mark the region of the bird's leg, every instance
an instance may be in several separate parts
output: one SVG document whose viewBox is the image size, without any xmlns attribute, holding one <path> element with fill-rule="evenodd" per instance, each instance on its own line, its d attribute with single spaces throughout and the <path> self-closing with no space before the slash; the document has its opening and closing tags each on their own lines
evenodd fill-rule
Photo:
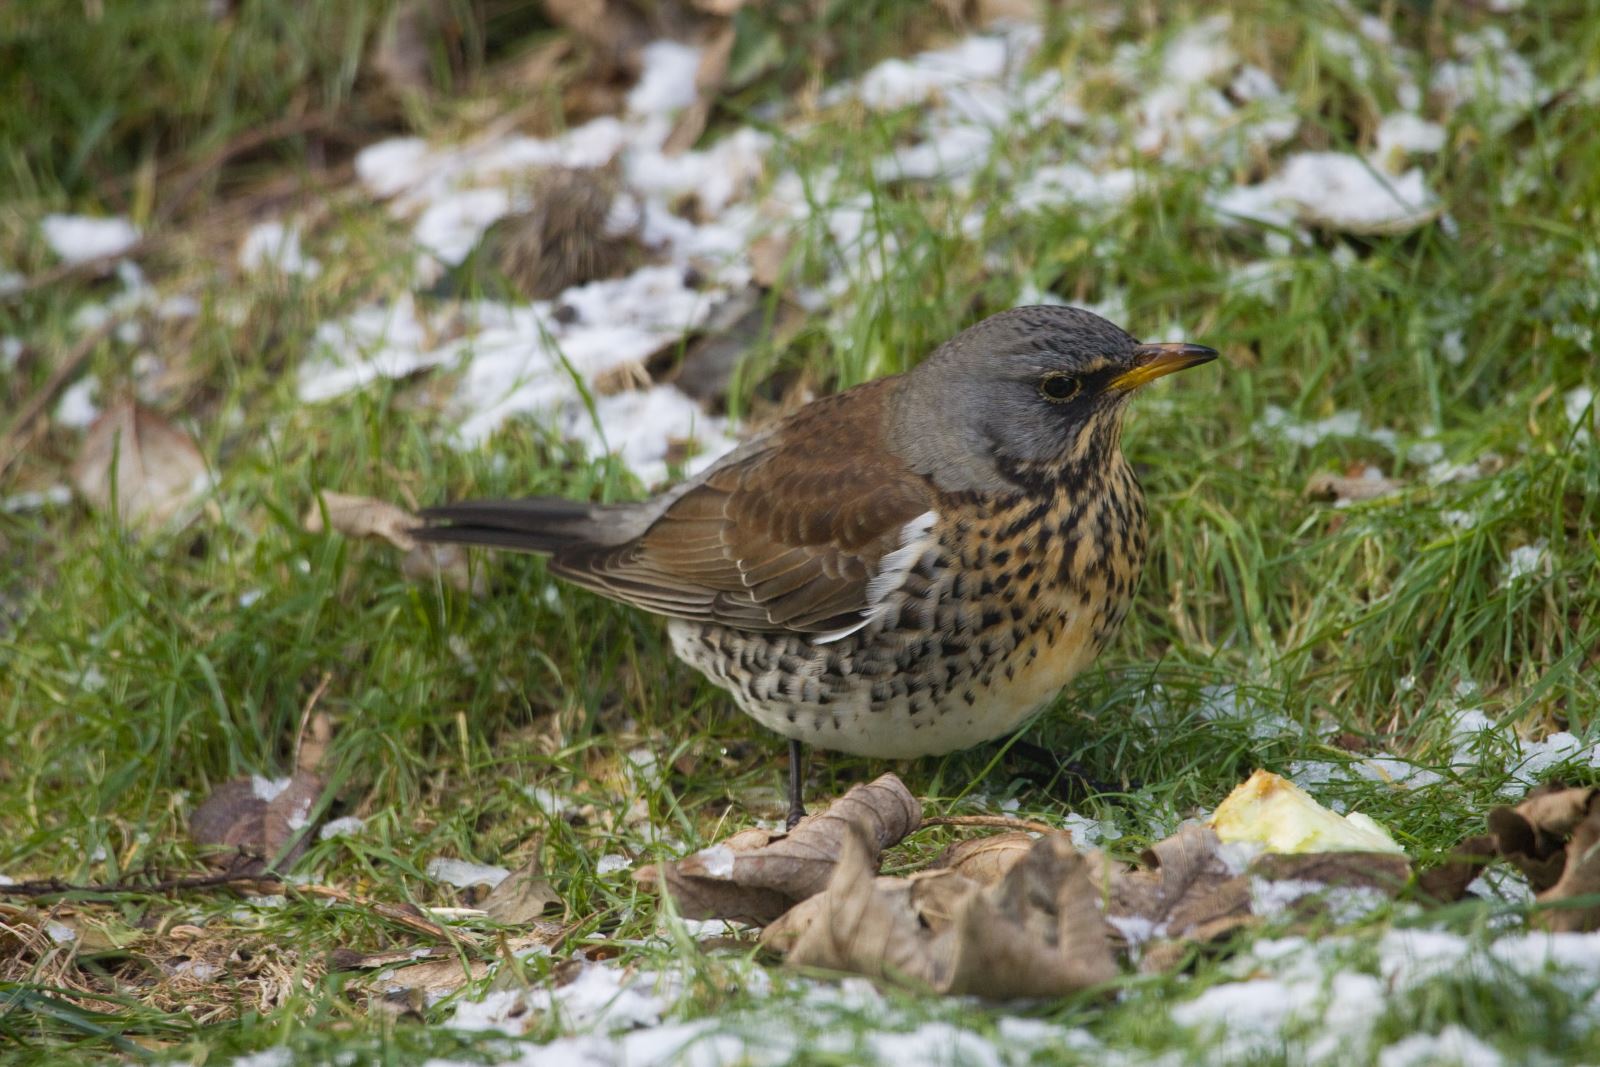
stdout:
<svg viewBox="0 0 1600 1067">
<path fill-rule="evenodd" d="M 803 763 L 801 742 L 791 739 L 789 743 L 789 788 L 788 792 L 789 806 L 786 823 L 786 828 L 791 831 L 807 815 L 803 801 Z"/>
</svg>

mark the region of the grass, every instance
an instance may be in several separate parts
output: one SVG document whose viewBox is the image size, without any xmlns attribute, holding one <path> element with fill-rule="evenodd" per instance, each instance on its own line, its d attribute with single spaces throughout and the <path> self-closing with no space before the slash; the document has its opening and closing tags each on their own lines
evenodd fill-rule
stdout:
<svg viewBox="0 0 1600 1067">
<path fill-rule="evenodd" d="M 990 164 L 964 187 L 873 179 L 871 163 L 903 142 L 916 116 L 825 110 L 805 133 L 779 132 L 778 167 L 795 167 L 822 210 L 862 196 L 882 278 L 839 296 L 785 347 L 757 346 L 736 380 L 736 411 L 786 379 L 831 389 L 904 368 L 960 327 L 1011 304 L 1024 281 L 1080 302 L 1122 301 L 1128 328 L 1148 336 L 1173 323 L 1224 352 L 1224 363 L 1164 385 L 1138 401 L 1125 441 L 1150 496 L 1153 549 L 1136 607 L 1114 648 L 1022 737 L 1120 787 L 1083 798 L 1002 745 L 894 767 L 932 809 L 990 810 L 1009 798 L 1033 818 L 1083 813 L 1115 824 L 1128 854 L 1217 802 L 1250 769 L 1351 762 L 1336 733 L 1441 769 L 1441 782 L 1409 790 L 1337 775 L 1316 792 L 1385 821 L 1415 857 L 1431 857 L 1477 827 L 1508 784 L 1500 758 L 1453 769 L 1449 721 L 1464 704 L 1490 716 L 1504 749 L 1562 728 L 1595 742 L 1600 648 L 1600 454 L 1564 417 L 1566 392 L 1594 380 L 1600 142 L 1591 115 L 1600 19 L 1582 3 L 1547 3 L 1501 19 L 1463 5 L 1386 10 L 1422 81 L 1453 34 L 1498 24 L 1558 97 L 1508 128 L 1486 104 L 1462 107 L 1427 175 L 1451 222 L 1388 238 L 1326 235 L 1286 253 L 1266 230 L 1217 226 L 1203 199 L 1228 168 L 1140 162 L 1144 191 L 1122 209 L 1015 214 L 1005 167 Z M 567 906 L 567 947 L 621 944 L 625 963 L 689 969 L 681 1015 L 793 1038 L 796 1062 L 854 1062 L 879 1028 L 940 1019 L 1009 1041 L 998 1012 L 893 993 L 854 1002 L 775 973 L 765 994 L 754 963 L 658 936 L 659 911 L 622 872 L 598 874 L 601 855 L 676 855 L 781 810 L 779 747 L 669 653 L 659 623 L 552 582 L 534 559 L 484 558 L 493 595 L 476 598 L 406 579 L 387 548 L 304 532 L 299 519 L 319 487 L 401 501 L 540 493 L 620 500 L 642 490 L 617 463 L 581 455 L 533 419 L 513 422 L 480 451 L 452 451 L 435 381 L 384 383 L 332 404 L 300 404 L 294 374 L 318 322 L 403 287 L 404 233 L 373 205 L 330 193 L 308 249 L 331 267 L 312 281 L 232 276 L 233 233 L 208 212 L 265 175 L 298 174 L 314 189 L 332 181 L 301 156 L 224 170 L 145 266 L 157 285 L 202 297 L 194 323 L 144 323 L 137 343 L 107 338 L 88 359 L 105 397 L 134 383 L 134 356 L 149 351 L 173 370 L 148 399 L 192 429 L 219 483 L 204 516 L 180 534 L 141 541 L 75 503 L 0 518 L 0 872 L 88 883 L 192 866 L 187 815 L 218 783 L 242 774 L 283 774 L 310 694 L 338 727 L 328 762 L 337 811 L 365 817 L 362 833 L 315 844 L 297 870 L 378 900 L 440 906 L 461 898 L 423 873 L 438 855 L 514 866 L 538 851 Z M 199 1063 L 286 1044 L 307 1062 L 346 1051 L 372 1063 L 503 1056 L 504 1048 L 438 1027 L 449 1002 L 394 1016 L 362 1007 L 361 978 L 328 966 L 328 954 L 411 944 L 405 932 L 367 912 L 291 896 L 279 906 L 132 895 L 90 908 L 133 940 L 44 957 L 26 982 L 0 987 L 0 1056 L 24 1064 L 148 1054 Z M 0 66 L 39 87 L 35 98 L 0 92 L 9 192 L 0 207 L 0 266 L 48 267 L 33 226 L 46 210 L 140 211 L 138 169 L 191 166 L 280 110 L 293 82 L 332 108 L 361 113 L 359 45 L 382 5 L 316 5 L 289 37 L 268 33 L 269 5 L 243 4 L 237 25 L 205 25 L 169 6 L 113 6 L 87 27 L 8 10 Z M 1394 58 L 1368 48 L 1375 72 L 1361 77 L 1331 35 L 1351 25 L 1342 14 L 1259 0 L 1236 13 L 1230 41 L 1292 94 L 1303 147 L 1363 148 L 1399 91 Z M 1574 1062 L 1600 1050 L 1588 990 L 1543 977 L 1455 975 L 1422 982 L 1387 1001 L 1376 1031 L 1384 1042 L 1458 1023 L 1507 1053 Z M 1251 968 L 1251 956 L 1200 960 L 1191 976 L 1128 976 L 1114 1005 L 1086 998 L 1020 1009 L 1030 1017 L 1093 1034 L 1096 1049 L 1046 1045 L 1039 1056 L 1087 1062 L 1245 1053 L 1169 1023 L 1168 1008 Z M 0 384 L 0 410 L 17 411 L 79 334 L 72 315 L 115 287 L 80 275 L 0 303 L 0 331 L 28 349 Z M 1126 121 L 1132 92 L 1105 75 L 1118 42 L 1160 40 L 1190 19 L 1178 14 L 1103 34 L 1081 19 L 1053 23 L 1044 62 L 1089 72 L 1084 105 Z M 206 929 L 206 951 L 247 952 L 226 983 L 130 982 L 131 968 L 178 923 Z M 843 72 L 897 49 L 885 32 L 935 40 L 945 29 L 888 4 L 831 15 Z M 1335 510 L 1303 495 L 1312 474 L 1374 464 L 1406 486 L 1398 495 Z M 0 483 L 0 495 L 61 481 L 80 437 L 59 426 L 38 438 Z M 762 105 L 807 73 L 748 60 L 752 79 L 724 102 L 719 122 L 767 121 Z M 1349 411 L 1396 442 L 1335 435 L 1307 447 L 1265 428 L 1271 406 L 1304 423 Z M 818 223 L 798 235 L 790 284 L 818 284 L 845 257 Z M 1085 131 L 1051 124 L 1004 146 L 1003 163 L 1019 169 L 1081 144 Z M 1402 909 L 1345 932 L 1341 960 L 1372 970 L 1384 932 L 1423 921 Z M 1481 904 L 1427 920 L 1485 938 L 1524 919 Z M 832 756 L 815 761 L 813 793 L 827 796 L 883 767 Z M 1418 444 L 1457 464 L 1501 457 L 1481 478 L 1433 484 Z M 1238 282 L 1239 264 L 1274 260 L 1280 278 L 1265 297 Z M 1503 579 L 1512 552 L 1541 543 L 1548 562 L 1526 580 Z M 1262 1063 L 1297 1062 L 1303 1046 L 1274 1039 L 1247 1053 Z M 200 91 L 186 79 L 193 55 L 235 79 Z M 1217 713 L 1233 692 L 1276 719 Z M 133 78 L 138 41 L 169 58 Z M 449 98 L 423 119 L 449 130 L 461 100 Z M 653 753 L 658 776 L 629 770 L 634 749 Z M 931 854 L 943 840 L 925 833 L 900 859 Z M 525 977 L 543 982 L 555 963 L 534 957 Z M 488 74 L 472 90 L 493 103 L 498 87 Z"/>
</svg>

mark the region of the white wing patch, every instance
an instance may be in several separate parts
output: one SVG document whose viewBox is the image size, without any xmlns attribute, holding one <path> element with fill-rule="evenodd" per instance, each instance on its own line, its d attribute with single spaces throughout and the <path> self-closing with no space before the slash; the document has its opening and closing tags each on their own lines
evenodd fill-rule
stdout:
<svg viewBox="0 0 1600 1067">
<path fill-rule="evenodd" d="M 882 617 L 892 605 L 891 597 L 903 584 L 907 576 L 934 544 L 936 539 L 931 532 L 938 519 L 937 512 L 930 510 L 911 519 L 902 527 L 898 547 L 881 559 L 877 573 L 869 579 L 866 590 L 867 603 L 860 621 L 842 629 L 818 635 L 811 640 L 813 644 L 831 643 L 859 631 Z"/>
</svg>

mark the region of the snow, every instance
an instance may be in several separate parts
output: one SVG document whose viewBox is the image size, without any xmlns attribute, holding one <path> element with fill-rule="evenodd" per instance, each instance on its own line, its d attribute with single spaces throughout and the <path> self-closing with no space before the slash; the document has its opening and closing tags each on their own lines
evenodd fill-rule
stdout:
<svg viewBox="0 0 1600 1067">
<path fill-rule="evenodd" d="M 678 982 L 650 973 L 631 974 L 611 965 L 589 964 L 582 967 L 571 981 L 555 989 L 538 988 L 491 991 L 480 1000 L 459 1002 L 446 1025 L 455 1030 L 472 1031 L 496 1030 L 511 1036 L 521 1035 L 551 1012 L 558 1014 L 565 1029 L 619 1030 L 658 1025 Z"/>
<path fill-rule="evenodd" d="M 1503 574 L 1504 583 L 1509 585 L 1530 577 L 1535 577 L 1548 573 L 1550 562 L 1549 552 L 1546 543 L 1542 540 L 1532 544 L 1520 546 L 1512 550 L 1506 562 Z"/>
<path fill-rule="evenodd" d="M 292 779 L 287 777 L 276 779 L 271 779 L 258 775 L 253 775 L 251 779 L 252 795 L 258 800 L 268 803 L 274 800 L 292 785 Z"/>
<path fill-rule="evenodd" d="M 296 1062 L 292 1050 L 286 1047 L 276 1047 L 234 1058 L 229 1067 L 291 1067 Z"/>
<path fill-rule="evenodd" d="M 124 254 L 141 239 L 140 230 L 127 219 L 119 217 L 103 218 L 75 215 L 51 214 L 41 220 L 41 231 L 47 245 L 64 262 L 74 264 Z"/>
<path fill-rule="evenodd" d="M 257 224 L 248 231 L 241 242 L 238 258 L 240 268 L 247 272 L 276 271 L 285 275 L 294 275 L 310 279 L 319 276 L 322 270 L 321 262 L 304 255 L 301 245 L 301 234 L 298 226 L 277 219 Z"/>
<path fill-rule="evenodd" d="M 100 416 L 100 409 L 95 400 L 100 388 L 98 376 L 90 374 L 79 379 L 65 389 L 58 400 L 53 415 L 53 421 L 58 426 L 74 429 L 86 429 Z"/>
<path fill-rule="evenodd" d="M 511 874 L 505 867 L 481 864 L 452 858 L 437 857 L 428 862 L 424 872 L 429 878 L 462 888 L 480 885 L 496 886 Z"/>
<path fill-rule="evenodd" d="M 701 850 L 695 854 L 706 874 L 711 877 L 725 879 L 732 877 L 735 863 L 735 854 L 726 845 L 717 845 Z"/>
<path fill-rule="evenodd" d="M 646 45 L 641 51 L 642 72 L 638 81 L 626 98 L 627 111 L 636 115 L 666 115 L 691 105 L 696 99 L 695 77 L 701 58 L 701 49 L 670 40 L 659 40 Z"/>
<path fill-rule="evenodd" d="M 413 234 L 415 241 L 442 262 L 451 265 L 460 264 L 478 243 L 487 228 L 512 210 L 512 198 L 506 189 L 489 188 L 460 191 L 441 197 L 428 206 L 417 221 Z"/>
<path fill-rule="evenodd" d="M 365 827 L 365 820 L 355 816 L 345 816 L 330 820 L 323 825 L 319 832 L 319 840 L 325 840 L 356 835 Z"/>
<path fill-rule="evenodd" d="M 1448 1024 L 1436 1034 L 1414 1034 L 1382 1049 L 1377 1056 L 1378 1067 L 1499 1067 L 1505 1061 L 1496 1050 L 1457 1024 Z"/>
<path fill-rule="evenodd" d="M 598 876 L 604 877 L 618 872 L 627 870 L 632 866 L 632 862 L 627 856 L 612 853 L 602 855 L 596 863 L 595 872 Z"/>
<path fill-rule="evenodd" d="M 1413 169 L 1397 176 L 1387 176 L 1375 164 L 1354 154 L 1329 151 L 1295 153 L 1278 174 L 1258 184 L 1236 186 L 1210 198 L 1213 208 L 1225 218 L 1282 226 L 1300 223 L 1356 234 L 1394 234 L 1416 229 L 1438 215 L 1438 200 L 1426 185 L 1421 169 Z"/>
<path fill-rule="evenodd" d="M 1394 160 L 1402 160 L 1408 155 L 1438 153 L 1446 144 L 1446 129 L 1411 112 L 1398 112 L 1386 116 L 1381 120 L 1375 135 L 1375 156 L 1387 166 Z"/>
<path fill-rule="evenodd" d="M 302 365 L 298 391 L 301 400 L 310 403 L 335 398 L 381 378 L 400 378 L 446 361 L 452 353 L 431 348 L 428 330 L 420 319 L 410 293 L 405 293 L 390 303 L 371 303 L 342 318 L 319 325 L 311 348 L 319 356 Z"/>
<path fill-rule="evenodd" d="M 74 497 L 71 487 L 61 484 L 56 484 L 43 489 L 18 492 L 0 498 L 0 513 L 14 514 L 38 510 L 47 506 L 60 506 L 70 503 Z"/>
</svg>

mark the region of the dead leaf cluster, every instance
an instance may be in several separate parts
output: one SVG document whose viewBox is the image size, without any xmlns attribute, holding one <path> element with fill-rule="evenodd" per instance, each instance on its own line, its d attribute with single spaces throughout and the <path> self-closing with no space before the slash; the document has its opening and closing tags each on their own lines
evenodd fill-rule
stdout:
<svg viewBox="0 0 1600 1067">
<path fill-rule="evenodd" d="M 1537 913 L 1536 922 L 1553 931 L 1592 931 L 1600 928 L 1600 866 L 1600 789 L 1593 787 L 1569 788 L 1555 781 L 1535 788 L 1518 805 L 1493 808 L 1488 815 L 1488 833 L 1465 838 L 1453 849 L 1446 861 L 1423 876 L 1420 885 L 1429 895 L 1446 902 L 1465 898 L 1468 886 L 1490 863 L 1503 859 L 1525 876 L 1539 903 L 1550 907 Z"/>
<path fill-rule="evenodd" d="M 1101 985 L 1119 974 L 1117 954 L 1137 947 L 1144 970 L 1167 969 L 1183 961 L 1194 946 L 1212 943 L 1262 918 L 1252 912 L 1252 885 L 1257 880 L 1275 881 L 1297 915 L 1309 920 L 1319 915 L 1318 896 L 1359 886 L 1396 894 L 1410 879 L 1410 863 L 1399 854 L 1354 853 L 1260 856 L 1241 872 L 1228 865 L 1215 832 L 1193 824 L 1147 851 L 1137 864 L 1121 863 L 1099 851 L 1077 852 L 1068 834 L 1012 832 L 956 842 L 927 868 L 902 877 L 879 874 L 882 852 L 921 826 L 919 805 L 896 777 L 889 775 L 852 790 L 829 810 L 805 820 L 788 836 L 747 830 L 687 858 L 641 870 L 635 877 L 666 894 L 685 917 L 727 919 L 765 926 L 761 943 L 796 966 L 862 974 L 924 990 L 998 998 L 1056 996 Z"/>
</svg>

